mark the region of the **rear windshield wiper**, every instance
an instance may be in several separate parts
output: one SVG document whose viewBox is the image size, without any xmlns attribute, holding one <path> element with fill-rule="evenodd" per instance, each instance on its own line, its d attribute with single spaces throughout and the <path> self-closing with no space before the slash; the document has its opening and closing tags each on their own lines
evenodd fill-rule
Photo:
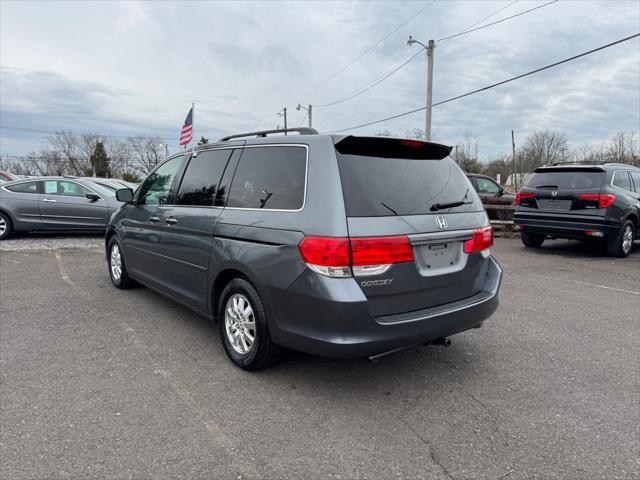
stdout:
<svg viewBox="0 0 640 480">
<path fill-rule="evenodd" d="M 397 216 L 398 215 L 397 211 L 392 208 L 383 202 L 382 202 L 379 204 L 386 208 L 390 211 L 395 215 Z"/>
<path fill-rule="evenodd" d="M 451 208 L 474 203 L 471 201 L 465 201 L 469 192 L 468 188 L 462 200 L 453 202 L 445 203 L 437 203 L 433 204 L 430 208 L 431 211 L 436 211 Z"/>
<path fill-rule="evenodd" d="M 534 188 L 543 189 L 558 189 L 558 186 L 556 185 L 539 185 Z"/>
</svg>

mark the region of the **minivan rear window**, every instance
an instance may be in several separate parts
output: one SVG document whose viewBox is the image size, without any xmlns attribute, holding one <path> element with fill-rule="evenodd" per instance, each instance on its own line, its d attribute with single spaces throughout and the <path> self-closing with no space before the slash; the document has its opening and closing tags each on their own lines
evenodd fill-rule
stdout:
<svg viewBox="0 0 640 480">
<path fill-rule="evenodd" d="M 543 172 L 537 172 L 532 175 L 528 181 L 526 187 L 534 189 L 543 189 L 562 190 L 600 188 L 604 182 L 605 176 L 605 172 L 601 171 L 586 171 L 576 169 L 572 170 L 551 171 Z"/>
<path fill-rule="evenodd" d="M 337 152 L 339 170 L 341 178 L 347 216 L 356 217 L 435 214 L 480 211 L 482 207 L 466 176 L 458 166 L 449 157 L 438 160 L 398 158 L 343 154 Z M 456 207 L 434 211 L 429 210 L 434 205 L 462 201 L 469 202 Z"/>
</svg>

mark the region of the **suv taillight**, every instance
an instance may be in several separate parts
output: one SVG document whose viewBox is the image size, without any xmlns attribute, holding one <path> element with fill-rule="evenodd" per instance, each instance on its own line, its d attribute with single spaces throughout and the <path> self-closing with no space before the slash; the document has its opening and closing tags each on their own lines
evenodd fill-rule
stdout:
<svg viewBox="0 0 640 480">
<path fill-rule="evenodd" d="M 577 197 L 580 200 L 597 203 L 599 209 L 606 208 L 612 205 L 616 198 L 616 195 L 612 194 L 581 194 Z"/>
<path fill-rule="evenodd" d="M 298 246 L 302 258 L 309 268 L 324 275 L 332 277 L 342 277 L 374 275 L 385 273 L 394 263 L 410 262 L 414 260 L 412 248 L 407 236 L 394 236 L 390 237 L 366 237 L 352 238 L 320 237 L 305 237 Z"/>
<path fill-rule="evenodd" d="M 489 249 L 493 244 L 493 228 L 489 226 L 481 228 L 474 229 L 473 238 L 464 243 L 464 252 L 468 254 L 476 252 L 481 252 L 484 257 L 486 257 L 490 254 Z"/>
<path fill-rule="evenodd" d="M 520 192 L 516 194 L 516 205 L 520 205 L 522 200 L 525 199 L 531 199 L 535 198 L 535 194 L 528 192 Z"/>
</svg>

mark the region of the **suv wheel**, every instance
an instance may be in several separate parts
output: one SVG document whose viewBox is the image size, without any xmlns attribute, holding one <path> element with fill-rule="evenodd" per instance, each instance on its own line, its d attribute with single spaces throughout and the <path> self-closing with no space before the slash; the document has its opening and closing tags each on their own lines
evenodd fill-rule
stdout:
<svg viewBox="0 0 640 480">
<path fill-rule="evenodd" d="M 247 281 L 241 278 L 235 278 L 229 282 L 222 292 L 218 307 L 218 320 L 222 342 L 228 357 L 239 367 L 246 370 L 258 370 L 266 367 L 278 360 L 281 355 L 281 349 L 271 341 L 264 306 L 255 288 Z"/>
<path fill-rule="evenodd" d="M 607 251 L 610 256 L 621 257 L 627 257 L 632 249 L 635 236 L 634 224 L 630 220 L 626 220 L 623 224 L 617 236 L 607 244 Z"/>
<path fill-rule="evenodd" d="M 532 248 L 539 248 L 543 244 L 544 240 L 544 236 L 540 235 L 537 235 L 525 232 L 522 232 L 521 237 L 522 243 L 526 246 Z"/>
<path fill-rule="evenodd" d="M 6 214 L 0 211 L 0 240 L 4 240 L 10 236 L 12 232 L 12 223 L 10 217 Z"/>
<path fill-rule="evenodd" d="M 125 289 L 129 288 L 133 285 L 133 281 L 129 278 L 122 250 L 117 238 L 114 234 L 108 244 L 108 264 L 110 277 L 114 286 L 121 289 Z"/>
</svg>

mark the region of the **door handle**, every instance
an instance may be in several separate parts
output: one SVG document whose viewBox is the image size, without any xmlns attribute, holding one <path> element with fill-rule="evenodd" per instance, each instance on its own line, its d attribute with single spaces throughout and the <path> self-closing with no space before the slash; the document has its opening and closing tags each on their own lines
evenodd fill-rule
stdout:
<svg viewBox="0 0 640 480">
<path fill-rule="evenodd" d="M 50 199 L 46 198 L 41 200 L 44 202 L 51 203 L 56 203 L 56 200 L 54 199 Z"/>
<path fill-rule="evenodd" d="M 170 225 L 174 225 L 174 224 L 178 223 L 178 220 L 174 218 L 167 218 L 166 221 L 166 223 Z"/>
<path fill-rule="evenodd" d="M 152 223 L 156 223 L 160 221 L 159 217 L 153 216 L 149 218 L 149 221 Z"/>
</svg>

